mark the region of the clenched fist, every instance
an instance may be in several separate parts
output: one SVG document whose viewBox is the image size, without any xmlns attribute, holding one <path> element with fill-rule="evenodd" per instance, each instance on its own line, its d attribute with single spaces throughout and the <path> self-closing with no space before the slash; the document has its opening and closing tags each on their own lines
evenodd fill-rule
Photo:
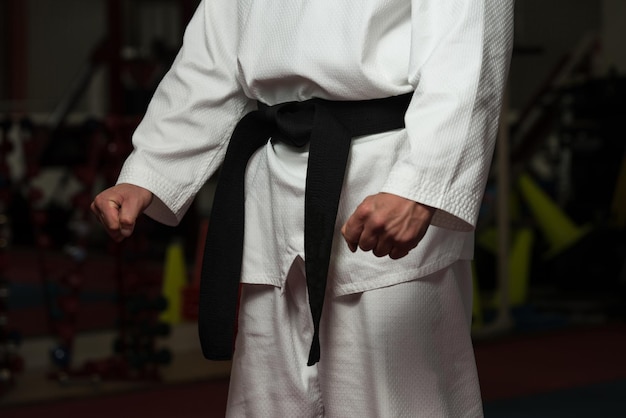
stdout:
<svg viewBox="0 0 626 418">
<path fill-rule="evenodd" d="M 105 190 L 96 196 L 94 200 L 91 204 L 91 210 L 102 224 L 109 235 L 118 243 L 131 235 L 134 229 L 137 218 L 151 203 L 153 195 L 149 190 L 135 185 L 122 183 Z"/>
<path fill-rule="evenodd" d="M 398 259 L 407 255 L 409 251 L 416 247 L 425 234 L 430 224 L 435 208 L 389 193 L 379 193 L 368 197 L 361 203 L 343 226 L 341 231 L 351 251 L 354 252 L 359 248 L 364 251 L 372 251 L 375 256 L 381 257 L 388 256 L 393 259 Z"/>
</svg>

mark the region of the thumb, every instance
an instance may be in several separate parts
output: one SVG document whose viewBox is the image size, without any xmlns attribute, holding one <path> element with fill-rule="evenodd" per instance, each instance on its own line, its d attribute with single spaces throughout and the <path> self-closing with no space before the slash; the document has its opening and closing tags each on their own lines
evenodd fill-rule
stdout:
<svg viewBox="0 0 626 418">
<path fill-rule="evenodd" d="M 105 190 L 97 195 L 91 205 L 91 210 L 105 227 L 107 232 L 112 238 L 118 242 L 131 235 L 135 227 L 135 223 L 140 213 L 151 203 L 152 197 L 152 193 L 147 189 L 134 185 L 121 183 Z"/>
<path fill-rule="evenodd" d="M 144 209 L 142 205 L 139 200 L 135 199 L 125 199 L 124 202 L 119 209 L 119 217 L 120 233 L 125 237 L 129 237 L 133 232 L 135 227 L 136 221 L 139 215 Z"/>
</svg>

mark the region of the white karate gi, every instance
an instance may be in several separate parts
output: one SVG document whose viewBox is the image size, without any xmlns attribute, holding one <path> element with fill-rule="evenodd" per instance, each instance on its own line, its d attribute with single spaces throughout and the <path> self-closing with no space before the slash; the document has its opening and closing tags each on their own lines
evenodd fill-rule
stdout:
<svg viewBox="0 0 626 418">
<path fill-rule="evenodd" d="M 455 262 L 472 259 L 473 233 L 490 164 L 512 45 L 512 0 L 204 0 L 187 28 L 181 51 L 159 87 L 133 139 L 135 149 L 126 162 L 117 183 L 133 183 L 152 191 L 156 197 L 145 213 L 170 226 L 179 223 L 200 187 L 220 167 L 233 126 L 260 101 L 269 104 L 319 97 L 334 100 L 356 100 L 387 97 L 415 91 L 405 118 L 407 128 L 354 139 L 340 203 L 325 308 L 334 300 L 394 289 L 403 295 L 407 285 L 420 296 L 423 287 L 415 282 L 463 269 L 465 283 L 470 275 Z M 271 140 L 252 157 L 248 166 L 246 184 L 246 221 L 242 283 L 266 285 L 262 289 L 275 289 L 278 298 L 284 296 L 295 267 L 303 256 L 303 199 L 307 152 Z M 403 259 L 378 258 L 369 253 L 349 251 L 338 231 L 364 197 L 380 192 L 393 193 L 437 208 L 431 226 L 420 244 Z M 450 365 L 423 354 L 439 384 L 431 394 L 442 398 L 438 411 L 449 410 L 444 415 L 408 410 L 404 416 L 457 416 L 466 404 L 469 416 L 476 416 L 476 384 L 461 397 L 458 385 L 469 380 L 463 372 L 450 373 Z M 471 286 L 459 282 L 460 296 L 444 313 L 465 324 L 462 331 L 448 329 L 446 337 L 432 336 L 439 345 L 460 344 L 470 351 L 467 300 L 471 298 Z M 422 313 L 438 311 L 430 297 L 421 297 L 414 302 L 428 304 L 398 333 L 411 333 L 411 321 L 424 322 L 414 329 L 442 330 L 431 325 L 443 317 L 439 314 L 423 317 Z M 338 356 L 322 341 L 322 363 Z M 301 372 L 317 381 L 316 367 Z M 419 382 L 421 369 L 412 373 Z M 326 319 L 322 316 L 322 339 Z"/>
</svg>

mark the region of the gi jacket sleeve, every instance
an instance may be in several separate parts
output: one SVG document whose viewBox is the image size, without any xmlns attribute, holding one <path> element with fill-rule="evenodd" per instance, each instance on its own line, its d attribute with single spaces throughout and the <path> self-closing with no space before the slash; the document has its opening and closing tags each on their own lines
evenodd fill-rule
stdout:
<svg viewBox="0 0 626 418">
<path fill-rule="evenodd" d="M 249 102 L 236 78 L 237 74 L 236 50 L 238 41 L 237 2 L 232 0 L 202 1 L 186 29 L 182 46 L 172 66 L 159 85 L 143 119 L 133 135 L 134 150 L 126 161 L 118 179 L 118 183 L 131 183 L 152 191 L 155 197 L 145 213 L 156 220 L 168 225 L 176 225 L 181 220 L 199 189 L 218 168 L 223 159 L 229 137 L 235 125 L 245 112 Z"/>
<path fill-rule="evenodd" d="M 394 164 L 383 190 L 438 208 L 433 218 L 433 225 L 467 232 L 475 227 L 492 157 L 504 87 L 507 76 L 512 46 L 513 0 L 412 0 L 412 32 L 409 77 L 411 84 L 415 85 L 415 92 L 406 115 L 406 125 L 410 151 Z"/>
</svg>

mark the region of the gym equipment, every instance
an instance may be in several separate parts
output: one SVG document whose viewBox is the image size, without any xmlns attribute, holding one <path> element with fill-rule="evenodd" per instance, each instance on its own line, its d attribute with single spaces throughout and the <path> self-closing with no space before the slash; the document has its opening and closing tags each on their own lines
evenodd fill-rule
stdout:
<svg viewBox="0 0 626 418">
<path fill-rule="evenodd" d="M 23 369 L 23 358 L 19 355 L 18 350 L 21 340 L 20 332 L 11 326 L 9 307 L 9 300 L 11 292 L 10 283 L 6 273 L 8 262 L 7 252 L 12 236 L 12 231 L 8 209 L 12 193 L 12 180 L 7 161 L 7 157 L 14 147 L 9 141 L 8 133 L 12 125 L 11 121 L 7 119 L 0 122 L 0 397 L 16 384 L 16 377 Z"/>
<path fill-rule="evenodd" d="M 167 247 L 165 257 L 162 293 L 167 302 L 167 306 L 160 315 L 160 320 L 172 324 L 180 323 L 182 319 L 182 306 L 183 290 L 188 282 L 186 264 L 182 245 L 177 239 Z"/>
<path fill-rule="evenodd" d="M 544 256 L 550 258 L 564 251 L 573 245 L 589 233 L 592 229 L 590 225 L 579 226 L 574 223 L 544 191 L 539 187 L 536 184 L 529 175 L 524 174 L 519 177 L 518 182 L 521 193 L 541 231 L 549 243 L 549 247 Z"/>
</svg>

